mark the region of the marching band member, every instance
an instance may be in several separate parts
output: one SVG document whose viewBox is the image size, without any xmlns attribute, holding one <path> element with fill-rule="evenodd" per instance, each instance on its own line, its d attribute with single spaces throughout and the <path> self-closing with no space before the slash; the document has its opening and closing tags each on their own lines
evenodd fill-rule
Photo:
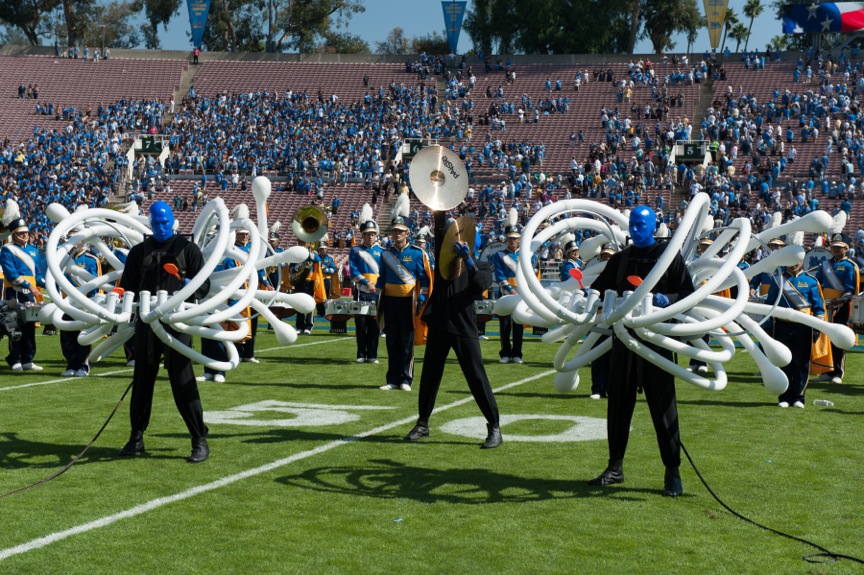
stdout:
<svg viewBox="0 0 864 575">
<path fill-rule="evenodd" d="M 321 260 L 313 245 L 307 243 L 306 246 L 309 251 L 309 257 L 304 261 L 290 265 L 290 280 L 296 291 L 310 295 L 318 302 L 326 300 L 322 272 Z M 314 311 L 307 314 L 296 313 L 296 329 L 298 334 L 310 335 L 314 325 Z"/>
<path fill-rule="evenodd" d="M 241 362 L 256 363 L 261 363 L 258 359 L 254 357 L 254 350 L 258 324 L 258 319 L 257 315 L 250 320 L 250 335 L 247 341 L 237 344 L 239 354 Z M 235 246 L 248 254 L 251 248 L 250 238 L 250 234 L 248 230 L 244 228 L 237 228 L 235 235 Z M 258 277 L 259 285 L 261 289 L 266 289 L 270 288 L 270 282 L 263 270 L 258 270 Z M 244 262 L 232 260 L 234 265 L 227 261 L 223 262 L 225 269 L 229 269 L 233 267 L 241 267 Z"/>
<path fill-rule="evenodd" d="M 591 362 L 591 393 L 590 398 L 596 400 L 607 397 L 609 377 L 611 368 L 611 351 L 603 354 L 595 360 Z M 617 243 L 611 242 L 604 245 L 599 255 L 600 262 L 607 262 L 617 251 Z M 610 336 L 605 336 L 597 342 L 597 346 L 603 342 Z"/>
<path fill-rule="evenodd" d="M 66 370 L 60 374 L 65 377 L 86 377 L 90 371 L 89 357 L 91 350 L 90 344 L 85 346 L 78 343 L 78 336 L 81 331 L 60 331 L 61 352 L 66 360 Z M 72 255 L 75 266 L 84 270 L 93 277 L 98 277 L 102 275 L 100 260 L 87 249 L 87 245 L 78 245 Z M 80 285 L 85 282 L 80 278 L 71 276 L 67 274 L 67 278 L 74 284 Z M 94 290 L 87 294 L 89 298 L 98 291 Z M 64 313 L 63 319 L 68 320 L 73 319 Z"/>
<path fill-rule="evenodd" d="M 453 246 L 454 251 L 463 259 L 466 269 L 457 276 L 447 280 L 443 279 L 440 270 L 436 270 L 429 302 L 423 313 L 423 319 L 429 327 L 419 391 L 419 413 L 416 425 L 405 437 L 405 441 L 417 441 L 429 436 L 429 419 L 432 413 L 449 352 L 453 348 L 471 393 L 487 422 L 488 437 L 480 448 L 488 449 L 500 446 L 502 442 L 498 407 L 483 363 L 474 309 L 474 300 L 482 295 L 493 281 L 490 263 L 475 261 L 466 242 L 459 242 Z M 446 232 L 445 212 L 435 211 L 436 237 L 443 238 Z"/>
<path fill-rule="evenodd" d="M 273 266 L 266 269 L 266 274 L 271 286 L 280 291 L 281 285 L 279 278 L 279 274 L 280 268 L 285 267 L 285 263 L 278 266 Z M 283 248 L 279 247 L 280 237 L 278 233 L 274 231 L 271 231 L 268 237 L 268 241 L 272 250 L 274 255 L 283 252 Z"/>
<path fill-rule="evenodd" d="M 415 316 L 419 315 L 425 303 L 429 292 L 431 273 L 426 252 L 408 244 L 408 228 L 401 217 L 397 217 L 391 231 L 393 245 L 381 254 L 381 271 L 375 286 L 381 293 L 379 300 L 379 313 L 383 312 L 387 333 L 388 369 L 386 375 L 386 384 L 379 388 L 383 390 L 401 389 L 410 392 L 413 381 L 414 348 L 415 338 Z"/>
<path fill-rule="evenodd" d="M 758 274 L 753 277 L 750 282 L 750 293 L 751 297 L 758 297 L 765 296 L 773 282 L 771 279 L 775 272 L 771 271 L 766 271 Z M 774 238 L 768 242 L 769 250 L 773 252 L 782 248 L 785 246 L 785 242 L 779 238 Z"/>
<path fill-rule="evenodd" d="M 319 243 L 317 251 L 320 263 L 321 272 L 323 277 L 324 294 L 326 295 L 325 300 L 332 298 L 332 293 L 333 279 L 337 272 L 336 264 L 334 258 L 328 254 L 328 242 L 322 239 Z M 318 303 L 318 315 L 325 316 L 324 301 Z"/>
<path fill-rule="evenodd" d="M 624 482 L 623 461 L 629 438 L 630 426 L 638 392 L 643 390 L 648 404 L 665 468 L 664 496 L 679 497 L 683 492 L 679 473 L 680 459 L 680 439 L 674 376 L 629 350 L 617 336 L 613 336 L 608 394 L 607 423 L 609 454 L 608 467 L 597 477 L 589 481 L 589 485 L 602 486 Z M 630 214 L 629 231 L 633 243 L 611 257 L 605 268 L 591 286 L 602 294 L 609 290 L 615 290 L 619 296 L 635 287 L 627 280 L 629 276 L 647 277 L 669 244 L 655 241 L 656 215 L 650 207 L 642 205 L 635 208 Z M 654 306 L 665 307 L 682 299 L 694 292 L 693 283 L 682 256 L 677 253 L 667 272 L 654 288 Z M 673 352 L 645 343 L 645 345 L 671 361 Z"/>
<path fill-rule="evenodd" d="M 505 228 L 507 248 L 494 254 L 494 278 L 500 287 L 502 295 L 510 295 L 518 293 L 516 285 L 516 271 L 519 264 L 519 251 L 521 235 L 521 231 L 518 225 L 514 223 Z M 522 351 L 524 325 L 513 321 L 512 316 L 499 316 L 501 348 L 499 354 L 499 363 L 505 364 L 510 363 L 523 364 Z M 532 255 L 532 267 L 536 267 L 536 255 Z"/>
<path fill-rule="evenodd" d="M 574 269 L 582 270 L 584 266 L 584 262 L 580 258 L 580 249 L 579 244 L 574 240 L 571 241 L 567 242 L 564 249 L 565 259 L 560 269 L 560 281 L 564 282 L 571 279 L 570 271 Z"/>
<path fill-rule="evenodd" d="M 832 237 L 830 248 L 832 259 L 823 263 L 815 273 L 815 277 L 822 287 L 825 298 L 825 306 L 828 312 L 829 320 L 836 323 L 845 325 L 849 322 L 852 304 L 851 297 L 860 293 L 860 272 L 857 264 L 847 257 L 849 246 L 843 239 L 842 235 L 838 233 Z M 844 375 L 846 354 L 844 350 L 835 346 L 832 341 L 831 346 L 833 362 L 833 370 L 822 374 L 816 381 L 830 381 L 835 384 L 840 384 Z"/>
<path fill-rule="evenodd" d="M 369 219 L 360 224 L 360 229 L 362 236 L 362 244 L 352 247 L 349 256 L 349 264 L 350 274 L 355 287 L 354 296 L 354 301 L 377 302 L 379 293 L 376 284 L 379 277 L 382 250 L 377 241 L 377 225 L 373 220 Z M 357 363 L 378 363 L 377 354 L 379 337 L 380 333 L 377 318 L 372 316 L 355 316 L 355 329 L 357 345 Z"/>
<path fill-rule="evenodd" d="M 430 268 L 434 271 L 435 267 L 435 261 L 434 252 L 428 249 L 428 235 L 421 230 L 416 237 L 414 245 L 419 248 L 423 250 L 427 255 L 429 259 Z"/>
<path fill-rule="evenodd" d="M 20 217 L 8 226 L 11 231 L 12 242 L 5 245 L 0 250 L 0 266 L 3 272 L 3 300 L 17 302 L 21 304 L 41 302 L 41 293 L 38 286 L 45 286 L 44 269 L 40 264 L 41 259 L 38 249 L 29 243 L 29 225 Z M 35 322 L 25 322 L 22 328 L 22 337 L 17 341 L 10 341 L 6 361 L 13 371 L 19 372 L 24 370 L 41 371 L 43 367 L 36 365 L 33 361 L 36 352 L 35 329 Z"/>
<path fill-rule="evenodd" d="M 779 397 L 778 406 L 782 408 L 788 408 L 790 404 L 798 408 L 804 408 L 804 396 L 809 374 L 812 343 L 820 336 L 819 332 L 805 325 L 775 318 L 772 337 L 789 348 L 793 357 L 789 364 L 781 368 L 788 379 L 788 389 Z M 811 275 L 803 271 L 803 260 L 785 268 L 781 278 L 774 277 L 768 293 L 768 302 L 774 302 L 782 292 L 777 306 L 792 309 L 824 319 L 824 301 L 819 282 Z"/>
</svg>

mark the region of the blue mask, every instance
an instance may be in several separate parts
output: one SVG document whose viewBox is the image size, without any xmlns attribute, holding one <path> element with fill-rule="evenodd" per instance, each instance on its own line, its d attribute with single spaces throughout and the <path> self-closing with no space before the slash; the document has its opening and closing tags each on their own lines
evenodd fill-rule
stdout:
<svg viewBox="0 0 864 575">
<path fill-rule="evenodd" d="M 175 219 L 172 211 L 169 205 L 163 201 L 157 201 L 152 204 L 149 210 L 149 216 L 150 226 L 155 240 L 160 243 L 164 242 L 172 237 Z"/>
<path fill-rule="evenodd" d="M 640 248 L 649 247 L 655 243 L 654 236 L 656 229 L 656 214 L 650 207 L 644 206 L 640 206 L 631 211 L 629 222 L 629 232 L 634 245 Z"/>
</svg>

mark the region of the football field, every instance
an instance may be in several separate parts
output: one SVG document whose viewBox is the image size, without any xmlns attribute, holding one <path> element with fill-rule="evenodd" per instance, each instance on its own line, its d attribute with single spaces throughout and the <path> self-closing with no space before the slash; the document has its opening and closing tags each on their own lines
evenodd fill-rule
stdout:
<svg viewBox="0 0 864 575">
<path fill-rule="evenodd" d="M 162 369 L 157 384 L 145 455 L 131 459 L 116 457 L 129 435 L 128 396 L 93 447 L 67 473 L 30 490 L 0 498 L 0 573 L 353 573 L 683 573 L 834 574 L 861 573 L 864 567 L 849 560 L 815 564 L 801 558 L 819 550 L 754 526 L 730 514 L 709 493 L 685 459 L 681 469 L 685 495 L 675 500 L 662 497 L 663 469 L 645 401 L 638 399 L 621 486 L 592 487 L 585 484 L 606 465 L 605 400 L 591 400 L 588 368 L 577 391 L 563 396 L 553 389 L 551 364 L 556 348 L 526 337 L 524 365 L 497 364 L 498 338 L 482 343 L 486 367 L 500 407 L 504 444 L 496 450 L 479 450 L 486 428 L 451 353 L 427 439 L 413 444 L 402 440 L 416 419 L 422 348 L 418 348 L 414 391 L 379 391 L 386 369 L 386 347 L 382 338 L 378 365 L 355 363 L 354 335 L 328 335 L 323 325 L 291 347 L 279 347 L 271 331 L 259 331 L 256 354 L 261 364 L 243 364 L 222 383 L 198 383 L 210 432 L 210 460 L 194 466 L 183 461 L 192 447 Z M 739 351 L 730 366 L 728 389 L 715 393 L 677 382 L 682 441 L 712 490 L 730 507 L 755 521 L 845 555 L 864 558 L 864 499 L 860 476 L 864 463 L 864 352 L 850 352 L 844 384 L 810 383 L 805 409 L 780 409 L 755 375 L 754 361 Z M 90 378 L 64 378 L 58 338 L 38 336 L 36 361 L 46 369 L 40 373 L 0 371 L 0 493 L 31 485 L 65 465 L 87 445 L 111 413 L 132 378 L 120 356 L 95 365 Z M 814 407 L 813 399 L 830 399 L 834 407 Z"/>
</svg>

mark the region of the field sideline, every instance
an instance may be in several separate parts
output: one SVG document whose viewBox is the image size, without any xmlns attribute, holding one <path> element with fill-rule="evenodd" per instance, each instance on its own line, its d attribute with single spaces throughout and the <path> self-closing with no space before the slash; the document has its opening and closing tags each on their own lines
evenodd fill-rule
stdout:
<svg viewBox="0 0 864 575">
<path fill-rule="evenodd" d="M 379 365 L 354 364 L 354 337 L 317 333 L 281 349 L 270 332 L 259 333 L 259 365 L 243 364 L 223 384 L 199 383 L 210 432 L 211 460 L 195 466 L 183 462 L 191 447 L 161 371 L 144 456 L 130 461 L 115 456 L 128 436 L 128 399 L 92 449 L 66 474 L 30 491 L 0 499 L 0 573 L 389 573 L 403 571 L 499 573 L 861 573 L 861 566 L 849 561 L 817 565 L 800 560 L 814 548 L 765 532 L 732 516 L 713 500 L 686 462 L 682 466 L 685 495 L 676 501 L 661 497 L 663 471 L 646 406 L 638 401 L 622 485 L 596 489 L 585 484 L 606 465 L 605 400 L 591 401 L 588 369 L 575 393 L 561 396 L 552 389 L 551 360 L 556 348 L 528 338 L 524 365 L 498 365 L 496 337 L 481 346 L 503 418 L 504 446 L 493 451 L 478 450 L 486 427 L 451 357 L 431 423 L 432 437 L 416 445 L 401 441 L 416 419 L 417 392 L 379 391 L 387 367 L 383 339 Z M 730 506 L 750 518 L 846 555 L 864 557 L 864 500 L 860 497 L 861 420 L 864 410 L 864 352 L 850 352 L 844 385 L 811 383 L 805 410 L 781 409 L 755 376 L 753 360 L 740 352 L 729 367 L 730 385 L 722 392 L 709 392 L 678 382 L 682 440 L 714 491 Z M 95 366 L 92 377 L 77 379 L 56 376 L 64 369 L 56 339 L 39 337 L 37 361 L 47 369 L 38 375 L 4 373 L 0 388 L 0 493 L 19 488 L 49 475 L 77 454 L 105 421 L 130 380 L 131 371 L 116 357 Z M 816 398 L 833 400 L 835 407 L 813 407 Z"/>
</svg>

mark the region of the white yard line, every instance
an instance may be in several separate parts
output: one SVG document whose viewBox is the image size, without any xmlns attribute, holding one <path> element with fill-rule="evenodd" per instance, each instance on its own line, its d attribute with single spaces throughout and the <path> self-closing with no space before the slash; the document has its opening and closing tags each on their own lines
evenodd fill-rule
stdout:
<svg viewBox="0 0 864 575">
<path fill-rule="evenodd" d="M 253 468 L 168 496 L 157 498 L 129 509 L 38 538 L 19 545 L 0 550 L 0 561 L 21 554 L 50 545 L 73 536 L 111 525 L 121 520 L 135 517 L 169 504 L 187 499 L 203 493 L 227 486 L 239 481 L 266 473 L 295 462 L 326 452 L 339 446 L 348 444 L 360 439 L 378 434 L 415 421 L 416 417 L 412 415 L 352 436 L 329 442 L 317 447 Z M 499 392 L 554 374 L 554 369 L 508 384 L 493 390 Z M 471 395 L 438 408 L 433 413 L 438 413 L 474 401 Z"/>
<path fill-rule="evenodd" d="M 38 386 L 48 385 L 83 379 L 74 377 L 60 377 L 62 378 L 53 379 L 40 382 L 33 382 L 14 386 L 0 387 L 0 392 L 21 389 Z M 264 353 L 272 351 L 299 348 L 328 343 L 337 343 L 343 340 L 325 340 L 320 341 L 269 348 L 260 350 L 256 350 L 256 353 Z M 133 368 L 128 368 L 109 372 L 90 374 L 92 375 L 87 377 L 107 377 L 129 372 L 133 372 Z M 351 339 L 352 342 L 356 340 Z"/>
</svg>

